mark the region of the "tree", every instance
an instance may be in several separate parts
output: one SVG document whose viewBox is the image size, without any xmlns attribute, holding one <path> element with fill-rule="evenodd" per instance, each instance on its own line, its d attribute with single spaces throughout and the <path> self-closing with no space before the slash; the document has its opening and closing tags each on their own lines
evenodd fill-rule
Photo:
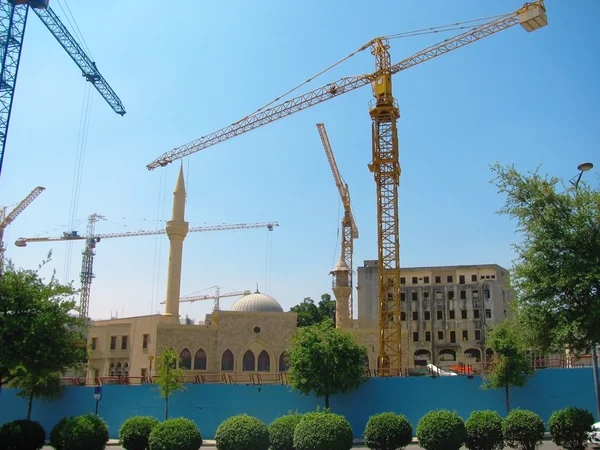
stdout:
<svg viewBox="0 0 600 450">
<path fill-rule="evenodd" d="M 68 369 L 80 367 L 87 357 L 85 323 L 74 314 L 75 304 L 73 297 L 75 291 L 71 285 L 62 285 L 56 280 L 54 272 L 48 283 L 38 275 L 38 271 L 32 270 L 15 269 L 9 261 L 0 280 L 0 386 L 24 376 L 40 377 L 52 373 L 62 373 Z M 39 266 L 38 270 L 50 261 L 50 257 Z"/>
<path fill-rule="evenodd" d="M 20 389 L 16 396 L 28 399 L 28 408 L 26 420 L 30 420 L 31 417 L 33 398 L 40 398 L 53 399 L 59 397 L 62 391 L 59 374 L 53 373 L 42 375 L 35 375 L 31 373 L 26 373 L 24 376 L 16 378 L 10 383 L 10 387 Z"/>
<path fill-rule="evenodd" d="M 489 369 L 485 375 L 485 379 L 483 385 L 483 389 L 493 389 L 504 388 L 507 415 L 510 411 L 510 398 L 509 391 L 511 387 L 522 387 L 532 373 L 532 369 L 524 351 L 521 343 L 518 338 L 518 332 L 510 322 L 505 321 L 490 331 L 486 345 L 494 350 L 494 356 Z"/>
<path fill-rule="evenodd" d="M 165 420 L 168 420 L 169 400 L 170 395 L 175 392 L 185 390 L 183 369 L 176 367 L 178 356 L 172 348 L 169 348 L 161 353 L 157 359 L 156 366 L 157 384 L 161 397 L 165 398 Z"/>
<path fill-rule="evenodd" d="M 366 347 L 356 343 L 352 334 L 344 330 L 334 328 L 332 323 L 329 319 L 316 325 L 299 328 L 292 338 L 292 346 L 288 353 L 289 369 L 288 376 L 292 387 L 305 395 L 313 391 L 316 396 L 325 398 L 325 407 L 329 408 L 329 397 L 334 394 L 348 392 L 358 388 L 361 383 L 366 380 L 365 371 Z"/>
<path fill-rule="evenodd" d="M 600 191 L 582 182 L 578 188 L 566 185 L 559 178 L 539 175 L 538 171 L 521 175 L 513 166 L 502 166 L 496 163 L 492 168 L 497 177 L 492 181 L 506 198 L 505 206 L 498 212 L 517 220 L 522 241 L 514 246 L 518 256 L 514 269 L 513 282 L 516 293 L 514 307 L 517 320 L 521 323 L 528 346 L 543 353 L 554 351 L 564 352 L 566 346 L 576 353 L 588 352 L 593 344 L 600 342 L 600 240 Z"/>
<path fill-rule="evenodd" d="M 297 321 L 298 327 L 302 327 L 314 325 L 320 323 L 326 319 L 331 319 L 335 324 L 335 301 L 331 300 L 331 296 L 327 293 L 322 295 L 318 305 L 315 304 L 313 298 L 307 297 L 298 305 L 292 307 L 290 311 L 296 312 L 298 317 Z"/>
</svg>

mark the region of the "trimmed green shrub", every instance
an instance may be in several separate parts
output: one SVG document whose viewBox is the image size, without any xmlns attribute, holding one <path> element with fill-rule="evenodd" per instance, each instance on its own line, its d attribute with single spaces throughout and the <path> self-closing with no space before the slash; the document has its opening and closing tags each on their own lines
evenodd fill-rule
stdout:
<svg viewBox="0 0 600 450">
<path fill-rule="evenodd" d="M 0 429 L 0 450 L 39 450 L 44 446 L 45 440 L 45 432 L 43 428 L 38 422 L 29 420 L 16 420 L 4 424 Z"/>
<path fill-rule="evenodd" d="M 295 450 L 348 450 L 352 448 L 353 442 L 353 433 L 349 422 L 342 416 L 337 414 L 326 412 L 307 413 L 295 428 L 293 442 Z"/>
<path fill-rule="evenodd" d="M 503 434 L 507 445 L 518 450 L 535 450 L 538 445 L 541 444 L 545 430 L 544 423 L 538 415 L 528 410 L 515 409 L 509 413 L 503 421 Z"/>
<path fill-rule="evenodd" d="M 173 418 L 165 421 L 154 426 L 149 436 L 149 450 L 198 450 L 201 446 L 203 441 L 199 429 L 193 421 L 185 418 Z"/>
<path fill-rule="evenodd" d="M 71 418 L 64 417 L 58 421 L 52 429 L 49 438 L 49 445 L 53 447 L 56 450 L 63 450 L 64 445 L 63 444 L 63 439 L 64 441 L 63 435 L 65 427 L 67 423 Z"/>
<path fill-rule="evenodd" d="M 295 450 L 293 444 L 294 431 L 297 425 L 303 417 L 301 414 L 296 413 L 294 414 L 289 414 L 275 419 L 268 427 L 270 438 L 270 446 L 271 450 Z"/>
<path fill-rule="evenodd" d="M 269 429 L 263 422 L 256 418 L 246 414 L 242 414 L 230 418 L 221 423 L 217 429 L 215 436 L 217 450 L 268 450 L 270 444 Z"/>
<path fill-rule="evenodd" d="M 369 419 L 364 430 L 365 447 L 374 450 L 394 450 L 403 448 L 410 444 L 412 440 L 413 432 L 411 425 L 405 416 L 389 412 L 372 415 Z"/>
<path fill-rule="evenodd" d="M 566 450 L 581 450 L 585 449 L 587 440 L 587 433 L 592 431 L 592 426 L 595 421 L 593 416 L 589 411 L 575 407 L 567 407 L 567 408 L 554 412 L 549 420 L 549 430 L 552 436 L 552 440 L 557 446 L 562 447 Z"/>
<path fill-rule="evenodd" d="M 467 435 L 465 442 L 465 446 L 470 450 L 501 450 L 504 446 L 504 442 L 502 428 L 502 419 L 496 411 L 484 410 L 482 411 L 474 411 L 467 420 L 465 424 Z"/>
<path fill-rule="evenodd" d="M 457 413 L 446 410 L 440 410 L 438 411 L 431 411 L 421 418 L 417 427 L 417 438 L 420 446 L 426 450 L 459 450 L 466 440 L 467 436 L 464 423 Z"/>
<path fill-rule="evenodd" d="M 127 450 L 146 450 L 148 446 L 148 440 L 151 433 L 155 426 L 159 424 L 159 420 L 150 416 L 137 416 L 129 418 L 124 422 L 119 431 L 119 439 L 123 447 Z"/>
<path fill-rule="evenodd" d="M 108 428 L 103 419 L 92 414 L 84 415 L 73 417 L 66 422 L 62 433 L 63 439 L 63 450 L 103 450 L 108 442 L 109 438 Z"/>
</svg>

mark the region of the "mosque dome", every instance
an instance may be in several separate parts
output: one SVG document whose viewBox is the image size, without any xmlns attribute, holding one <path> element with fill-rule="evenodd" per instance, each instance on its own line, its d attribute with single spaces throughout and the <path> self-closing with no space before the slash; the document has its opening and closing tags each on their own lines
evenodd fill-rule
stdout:
<svg viewBox="0 0 600 450">
<path fill-rule="evenodd" d="M 273 298 L 257 291 L 257 292 L 243 296 L 234 303 L 231 308 L 231 311 L 246 312 L 284 312 L 280 304 Z"/>
</svg>

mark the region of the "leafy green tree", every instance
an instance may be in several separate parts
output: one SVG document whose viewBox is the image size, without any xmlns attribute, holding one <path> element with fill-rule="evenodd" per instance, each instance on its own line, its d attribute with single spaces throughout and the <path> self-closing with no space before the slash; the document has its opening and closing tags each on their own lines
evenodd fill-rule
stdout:
<svg viewBox="0 0 600 450">
<path fill-rule="evenodd" d="M 321 296 L 321 299 L 317 305 L 312 298 L 307 297 L 298 305 L 292 307 L 290 311 L 297 313 L 298 318 L 297 323 L 299 327 L 311 326 L 322 322 L 327 319 L 329 319 L 335 323 L 335 300 L 332 300 L 329 294 L 326 293 Z"/>
<path fill-rule="evenodd" d="M 51 373 L 61 373 L 71 368 L 78 368 L 85 362 L 87 356 L 85 323 L 75 315 L 74 288 L 70 285 L 63 285 L 58 282 L 54 273 L 49 281 L 43 280 L 37 271 L 51 260 L 50 256 L 35 270 L 15 269 L 12 263 L 8 262 L 0 279 L 0 388 L 5 384 L 23 376 L 41 377 Z"/>
<path fill-rule="evenodd" d="M 19 389 L 17 396 L 28 399 L 27 421 L 31 419 L 32 406 L 34 398 L 40 398 L 53 399 L 59 397 L 62 391 L 59 374 L 55 373 L 45 374 L 40 375 L 31 373 L 27 373 L 21 377 L 16 378 L 10 383 L 10 387 Z"/>
<path fill-rule="evenodd" d="M 177 353 L 171 348 L 165 350 L 157 356 L 156 366 L 157 384 L 161 397 L 165 398 L 165 420 L 168 420 L 169 404 L 169 397 L 175 392 L 185 390 L 184 381 L 184 374 L 183 369 L 175 367 L 178 359 Z"/>
<path fill-rule="evenodd" d="M 288 376 L 292 387 L 305 395 L 313 391 L 318 397 L 324 397 L 325 403 L 325 408 L 329 408 L 329 399 L 332 394 L 344 393 L 358 388 L 361 383 L 366 380 L 365 371 L 366 347 L 356 343 L 352 334 L 344 330 L 334 328 L 332 322 L 328 319 L 318 324 L 298 329 L 292 339 L 292 346 L 288 353 L 289 369 Z"/>
<path fill-rule="evenodd" d="M 497 177 L 492 181 L 506 198 L 505 206 L 498 212 L 516 220 L 523 240 L 514 246 L 518 256 L 512 277 L 516 295 L 514 304 L 516 317 L 521 324 L 521 329 L 529 347 L 543 353 L 558 351 L 562 353 L 567 345 L 575 354 L 589 351 L 593 343 L 600 343 L 600 260 L 600 191 L 582 182 L 577 189 L 567 185 L 559 178 L 539 175 L 538 171 L 522 174 L 513 167 L 496 164 L 491 168 Z"/>
<path fill-rule="evenodd" d="M 532 369 L 518 337 L 518 332 L 511 323 L 505 321 L 494 328 L 488 335 L 487 346 L 494 350 L 494 357 L 490 368 L 485 375 L 483 386 L 484 389 L 495 389 L 504 388 L 507 415 L 510 411 L 510 387 L 522 387 L 532 373 Z"/>
</svg>

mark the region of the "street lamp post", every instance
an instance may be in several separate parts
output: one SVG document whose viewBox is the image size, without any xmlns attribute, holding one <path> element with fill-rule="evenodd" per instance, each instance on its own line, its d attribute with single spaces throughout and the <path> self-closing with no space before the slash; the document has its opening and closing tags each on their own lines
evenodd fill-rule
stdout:
<svg viewBox="0 0 600 450">
<path fill-rule="evenodd" d="M 597 419 L 600 420 L 600 385 L 598 375 L 597 343 L 592 341 L 592 365 L 594 382 L 596 405 L 596 409 Z M 586 172 L 590 170 L 594 167 L 592 163 L 588 162 L 580 164 L 576 167 L 579 170 L 579 174 L 569 181 L 574 185 L 574 186 L 577 191 L 578 186 L 584 172 Z"/>
</svg>

